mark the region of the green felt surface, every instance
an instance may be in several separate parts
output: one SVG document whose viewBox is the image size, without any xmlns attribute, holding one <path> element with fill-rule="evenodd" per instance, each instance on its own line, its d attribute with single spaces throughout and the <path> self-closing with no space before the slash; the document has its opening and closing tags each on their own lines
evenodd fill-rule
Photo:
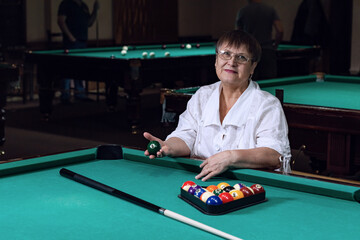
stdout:
<svg viewBox="0 0 360 240">
<path fill-rule="evenodd" d="M 280 44 L 278 45 L 278 49 L 279 51 L 286 50 L 291 50 L 308 49 L 313 48 L 316 46 L 308 45 L 296 45 L 284 44 Z"/>
<path fill-rule="evenodd" d="M 132 46 L 128 46 L 128 50 L 126 55 L 122 55 L 121 52 L 124 46 L 116 47 L 98 48 L 76 49 L 71 49 L 67 55 L 72 56 L 90 57 L 103 58 L 107 58 L 114 57 L 120 59 L 130 59 L 139 58 L 143 59 L 145 58 L 142 56 L 143 52 L 147 52 L 148 56 L 144 59 L 146 59 L 150 59 L 149 53 L 154 51 L 155 55 L 153 58 L 165 58 L 165 52 L 169 52 L 171 57 L 184 57 L 188 56 L 211 55 L 215 55 L 215 42 L 210 42 L 206 43 L 200 43 L 200 47 L 198 49 L 195 43 L 191 43 L 191 49 L 181 48 L 181 44 L 167 44 L 165 49 L 162 48 L 162 45 L 152 45 Z M 278 51 L 295 50 L 299 50 L 304 49 L 313 48 L 313 46 L 300 45 L 285 45 L 283 44 L 278 47 Z M 64 50 L 53 50 L 49 51 L 37 51 L 34 53 L 47 54 L 64 54 Z"/>
<path fill-rule="evenodd" d="M 166 49 L 163 49 L 161 45 L 129 46 L 126 56 L 121 54 L 123 47 L 99 48 L 78 49 L 70 50 L 69 51 L 68 55 L 73 56 L 90 57 L 103 58 L 107 58 L 114 57 L 120 59 L 130 59 L 139 58 L 144 59 L 142 55 L 145 51 L 148 54 L 145 59 L 150 59 L 152 58 L 148 55 L 153 51 L 155 54 L 154 58 L 165 58 L 165 53 L 169 52 L 171 57 L 197 56 L 202 55 L 215 55 L 215 43 L 202 43 L 200 47 L 196 49 L 196 44 L 192 44 L 192 49 L 180 48 L 180 44 L 171 44 L 167 45 Z M 36 53 L 53 54 L 64 54 L 62 49 L 55 51 L 42 51 Z"/>
<path fill-rule="evenodd" d="M 198 169 L 199 161 L 185 158 L 166 158 L 151 160 L 143 156 L 143 151 L 124 149 L 124 159 L 114 160 L 94 160 L 95 148 L 44 157 L 0 164 L 0 226 L 0 233 L 3 239 L 192 239 L 196 238 L 207 239 L 218 239 L 218 237 L 178 222 L 151 211 L 70 180 L 59 175 L 59 169 L 64 166 L 71 170 L 165 208 L 245 239 L 358 239 L 360 232 L 357 222 L 360 205 L 355 201 L 350 198 L 360 193 L 358 188 L 260 171 L 243 169 L 230 172 L 231 178 L 220 177 L 204 183 L 194 179 L 195 173 Z M 268 201 L 221 216 L 206 216 L 176 196 L 180 193 L 180 187 L 186 180 L 192 180 L 201 185 L 215 184 L 225 181 L 232 185 L 241 182 L 246 184 L 261 183 L 266 191 Z M 303 191 L 324 191 L 328 196 Z M 19 173 L 9 173 L 9 169 L 16 169 Z M 350 200 L 340 199 L 344 196 Z"/>
<path fill-rule="evenodd" d="M 360 110 L 360 77 L 351 77 L 343 76 L 325 75 L 324 81 L 316 81 L 316 75 L 304 77 L 302 81 L 295 77 L 296 78 L 269 80 L 273 82 L 267 83 L 264 80 L 259 82 L 261 88 L 275 95 L 276 89 L 284 89 L 284 103 L 288 103 L 297 104 L 319 106 L 337 108 L 351 109 Z M 283 80 L 283 85 L 281 80 Z"/>
<path fill-rule="evenodd" d="M 275 96 L 276 89 L 284 89 L 284 103 L 319 106 L 324 107 L 351 109 L 360 110 L 360 77 L 331 75 L 325 75 L 324 81 L 317 81 L 315 75 L 308 75 L 302 76 L 280 78 L 258 81 L 261 89 L 269 92 Z M 194 94 L 200 87 L 194 87 L 192 88 L 187 88 L 175 90 L 176 93 Z"/>
</svg>

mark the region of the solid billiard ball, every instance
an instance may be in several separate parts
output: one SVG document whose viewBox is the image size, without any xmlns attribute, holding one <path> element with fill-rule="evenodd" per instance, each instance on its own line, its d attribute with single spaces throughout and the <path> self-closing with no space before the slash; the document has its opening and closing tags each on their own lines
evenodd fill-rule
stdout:
<svg viewBox="0 0 360 240">
<path fill-rule="evenodd" d="M 65 49 L 64 52 L 66 54 L 70 53 L 69 52 L 69 49 Z"/>
<path fill-rule="evenodd" d="M 224 192 L 222 189 L 218 188 L 219 189 L 216 189 L 212 192 L 214 193 L 212 194 L 219 195 Z"/>
<path fill-rule="evenodd" d="M 219 196 L 211 196 L 207 199 L 206 204 L 209 205 L 221 205 L 222 203 L 222 201 Z"/>
<path fill-rule="evenodd" d="M 147 149 L 150 155 L 156 155 L 157 153 L 161 148 L 161 146 L 159 142 L 157 141 L 150 141 L 147 146 Z"/>
<path fill-rule="evenodd" d="M 186 49 L 191 49 L 192 45 L 191 47 L 191 44 L 186 44 Z"/>
<path fill-rule="evenodd" d="M 147 52 L 143 52 L 142 55 L 142 57 L 146 58 L 148 54 Z"/>
<path fill-rule="evenodd" d="M 247 197 L 253 195 L 253 190 L 249 190 L 251 189 L 247 187 L 244 187 L 239 190 L 240 191 L 244 194 L 244 197 Z"/>
<path fill-rule="evenodd" d="M 194 194 L 195 197 L 200 198 L 202 194 L 206 192 L 206 190 L 202 188 L 198 188 L 198 190 L 197 188 Z"/>
<path fill-rule="evenodd" d="M 245 197 L 244 193 L 242 191 L 238 190 L 234 190 L 236 189 L 233 190 L 228 193 L 234 198 L 232 199 L 237 200 Z"/>
<path fill-rule="evenodd" d="M 255 184 L 251 186 L 250 189 L 252 189 L 256 195 L 257 194 L 260 193 L 265 192 L 264 188 L 259 184 Z"/>
<path fill-rule="evenodd" d="M 191 187 L 189 186 L 197 185 L 192 181 L 188 181 L 184 182 L 181 188 L 186 191 L 189 191 L 187 190 Z"/>
<path fill-rule="evenodd" d="M 121 56 L 122 54 L 123 56 L 127 54 L 127 50 L 122 50 L 121 52 Z"/>
<path fill-rule="evenodd" d="M 234 188 L 238 190 L 239 190 L 244 187 L 245 187 L 247 186 L 241 183 L 238 183 L 234 185 Z"/>
<path fill-rule="evenodd" d="M 212 192 L 216 189 L 217 189 L 219 188 L 215 185 L 208 185 L 210 186 L 206 187 L 206 190 L 210 192 Z"/>
<path fill-rule="evenodd" d="M 193 185 L 195 186 L 191 186 L 188 191 L 188 193 L 191 193 L 189 194 L 194 195 L 197 189 L 201 188 L 201 186 L 197 185 Z"/>
<path fill-rule="evenodd" d="M 211 196 L 216 196 L 211 192 L 205 191 L 207 192 L 205 192 L 201 195 L 200 200 L 206 203 L 207 199 Z"/>
<path fill-rule="evenodd" d="M 170 56 L 170 52 L 165 52 L 164 55 L 165 57 L 169 57 Z"/>
<path fill-rule="evenodd" d="M 196 44 L 196 48 L 200 48 L 200 44 Z"/>
<path fill-rule="evenodd" d="M 162 49 L 166 49 L 167 46 L 164 44 L 163 46 L 162 44 Z"/>
<path fill-rule="evenodd" d="M 225 182 L 222 182 L 218 184 L 217 187 L 221 189 L 223 189 L 228 186 L 229 186 L 231 185 Z"/>
<path fill-rule="evenodd" d="M 231 192 L 229 191 L 236 189 L 234 187 L 230 186 L 226 186 L 223 190 L 226 192 Z"/>
<path fill-rule="evenodd" d="M 155 58 L 155 53 L 154 52 L 150 52 L 149 57 L 153 58 L 154 56 Z"/>
<path fill-rule="evenodd" d="M 185 47 L 184 43 L 183 45 L 182 43 L 180 46 L 181 49 L 184 49 Z"/>
<path fill-rule="evenodd" d="M 230 202 L 234 200 L 233 196 L 229 193 L 228 192 L 224 192 L 219 195 L 219 196 L 222 201 L 224 204 L 228 202 Z"/>
</svg>

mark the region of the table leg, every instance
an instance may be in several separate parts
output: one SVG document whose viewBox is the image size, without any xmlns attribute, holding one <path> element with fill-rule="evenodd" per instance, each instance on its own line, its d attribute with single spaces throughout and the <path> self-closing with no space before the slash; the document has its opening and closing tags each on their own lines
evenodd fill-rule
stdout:
<svg viewBox="0 0 360 240">
<path fill-rule="evenodd" d="M 141 116 L 141 103 L 140 94 L 143 90 L 142 81 L 140 74 L 140 70 L 141 62 L 138 60 L 130 61 L 129 72 L 126 72 L 124 78 L 124 89 L 128 96 L 126 107 L 128 120 L 131 125 L 131 130 L 133 134 L 139 133 L 139 129 Z"/>
<path fill-rule="evenodd" d="M 37 75 L 37 79 L 39 86 L 39 105 L 40 111 L 43 115 L 43 120 L 47 121 L 52 113 L 53 109 L 53 102 L 54 94 L 55 90 L 53 85 L 54 79 L 52 79 L 51 75 L 48 71 L 46 66 L 39 65 L 38 68 Z"/>
</svg>

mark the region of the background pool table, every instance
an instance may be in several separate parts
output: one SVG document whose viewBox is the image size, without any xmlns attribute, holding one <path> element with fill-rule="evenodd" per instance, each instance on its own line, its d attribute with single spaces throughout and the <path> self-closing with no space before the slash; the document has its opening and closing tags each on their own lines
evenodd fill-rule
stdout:
<svg viewBox="0 0 360 240">
<path fill-rule="evenodd" d="M 181 48 L 181 44 L 167 44 L 165 49 L 160 45 L 129 46 L 126 56 L 121 54 L 122 47 L 92 48 L 76 50 L 71 50 L 67 53 L 62 50 L 38 51 L 30 51 L 25 54 L 26 72 L 31 73 L 35 65 L 37 66 L 36 75 L 39 86 L 39 101 L 41 113 L 47 116 L 52 113 L 52 102 L 57 83 L 59 79 L 66 77 L 106 83 L 107 87 L 107 102 L 111 105 L 116 104 L 117 85 L 123 87 L 127 95 L 127 107 L 128 119 L 134 129 L 140 124 L 140 99 L 139 95 L 145 87 L 153 83 L 161 82 L 164 87 L 173 87 L 180 75 L 187 86 L 201 85 L 216 81 L 216 75 L 214 70 L 215 54 L 215 43 L 209 43 L 201 43 L 198 49 L 194 43 L 191 49 Z M 277 51 L 280 71 L 290 71 L 294 74 L 309 74 L 309 61 L 320 56 L 320 47 L 314 46 L 280 45 Z M 150 51 L 155 52 L 155 57 L 149 57 Z M 142 52 L 148 52 L 148 57 L 142 57 Z M 165 52 L 170 52 L 169 58 L 164 56 Z M 26 74 L 27 78 L 32 78 L 31 74 Z M 291 74 L 287 72 L 278 75 Z"/>
<path fill-rule="evenodd" d="M 124 148 L 124 159 L 106 160 L 95 160 L 96 148 L 87 149 L 47 156 L 6 162 L 0 164 L 0 196 L 1 204 L 0 233 L 3 239 L 160 239 L 220 239 L 214 235 L 165 217 L 154 212 L 70 180 L 59 175 L 59 170 L 63 167 L 155 204 L 243 239 L 355 239 L 359 238 L 358 218 L 360 195 L 360 186 L 350 186 L 269 172 L 245 169 L 234 170 L 204 183 L 193 178 L 199 170 L 200 161 L 186 158 L 163 158 L 150 160 L 143 155 L 144 151 Z M 223 215 L 216 216 L 205 215 L 178 197 L 182 183 L 188 180 L 192 180 L 201 185 L 215 184 L 225 181 L 232 185 L 240 182 L 250 185 L 254 183 L 262 184 L 266 191 L 267 201 Z"/>
<path fill-rule="evenodd" d="M 283 90 L 283 106 L 287 119 L 289 127 L 289 137 L 292 148 L 297 149 L 304 144 L 306 147 L 306 152 L 311 158 L 314 171 L 326 171 L 326 174 L 331 174 L 335 176 L 351 175 L 360 170 L 360 77 L 328 75 L 320 74 L 264 80 L 258 82 L 262 89 L 275 95 L 277 89 Z M 188 89 L 168 90 L 164 89 L 167 111 L 172 112 L 181 113 L 185 110 L 187 102 L 191 96 L 198 88 L 186 88 Z"/>
<path fill-rule="evenodd" d="M 19 75 L 19 68 L 12 64 L 4 62 L 1 62 L 0 65 L 0 146 L 4 145 L 5 139 L 5 124 L 6 116 L 4 106 L 5 108 L 6 102 L 6 96 L 7 98 L 10 83 L 18 81 Z"/>
</svg>

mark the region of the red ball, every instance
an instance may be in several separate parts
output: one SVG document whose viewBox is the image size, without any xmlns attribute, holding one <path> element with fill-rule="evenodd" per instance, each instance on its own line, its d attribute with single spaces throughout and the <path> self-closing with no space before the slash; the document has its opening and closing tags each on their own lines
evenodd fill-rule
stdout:
<svg viewBox="0 0 360 240">
<path fill-rule="evenodd" d="M 180 48 L 184 49 L 182 48 L 185 48 L 185 46 L 186 45 L 182 44 L 181 43 Z"/>
<path fill-rule="evenodd" d="M 259 184 L 255 184 L 250 187 L 254 192 L 256 194 L 260 193 L 265 192 L 264 188 Z"/>
<path fill-rule="evenodd" d="M 224 192 L 219 195 L 219 196 L 223 203 L 225 203 L 230 202 L 234 200 L 233 196 L 229 193 L 228 192 Z"/>
<path fill-rule="evenodd" d="M 253 195 L 253 190 L 247 187 L 244 187 L 239 190 L 244 194 L 244 197 L 247 197 Z"/>
<path fill-rule="evenodd" d="M 68 48 L 67 50 L 66 48 L 64 51 L 65 54 L 68 54 L 69 52 Z"/>
<path fill-rule="evenodd" d="M 196 44 L 196 48 L 200 48 L 200 44 Z"/>
<path fill-rule="evenodd" d="M 197 185 L 192 181 L 188 181 L 184 182 L 181 188 L 184 189 L 184 187 L 189 186 L 189 187 L 192 186 Z"/>
</svg>

